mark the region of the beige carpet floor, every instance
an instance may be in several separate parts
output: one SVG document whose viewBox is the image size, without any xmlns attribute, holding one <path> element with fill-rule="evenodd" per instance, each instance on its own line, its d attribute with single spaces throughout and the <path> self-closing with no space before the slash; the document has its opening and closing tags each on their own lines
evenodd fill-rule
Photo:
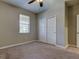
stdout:
<svg viewBox="0 0 79 59">
<path fill-rule="evenodd" d="M 43 43 L 34 42 L 30 44 L 22 45 L 21 46 L 16 46 L 16 47 L 8 48 L 9 49 L 1 50 L 0 53 L 3 53 L 4 55 L 6 55 L 6 59 L 79 59 L 79 55 L 74 53 L 66 51 L 65 49 L 61 49 L 51 45 L 45 44 Z M 3 52 L 4 52 L 4 53 Z M 4 56 L 3 57 L 4 57 Z M 5 59 L 5 58 L 4 58 Z"/>
</svg>

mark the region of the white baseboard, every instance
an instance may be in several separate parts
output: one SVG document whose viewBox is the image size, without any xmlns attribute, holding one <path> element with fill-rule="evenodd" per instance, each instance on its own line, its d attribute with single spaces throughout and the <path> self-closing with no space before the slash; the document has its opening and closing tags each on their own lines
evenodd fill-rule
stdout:
<svg viewBox="0 0 79 59">
<path fill-rule="evenodd" d="M 64 49 L 68 48 L 68 45 L 64 46 L 59 45 L 55 44 L 51 44 L 49 45 L 53 45 L 60 48 L 64 48 Z M 48 44 L 50 43 L 43 42 L 38 40 L 38 42 L 42 42 L 43 43 Z"/>
<path fill-rule="evenodd" d="M 36 42 L 38 42 L 42 43 L 51 45 L 56 46 L 55 44 L 52 44 L 45 42 L 39 40 Z"/>
<path fill-rule="evenodd" d="M 6 46 L 0 47 L 0 49 L 4 49 L 13 47 L 25 44 L 28 44 L 36 41 L 38 40 L 32 40 L 30 41 L 24 42 L 22 43 L 14 44 Z"/>
<path fill-rule="evenodd" d="M 58 45 L 55 46 L 57 47 L 65 49 L 68 48 L 68 45 L 64 46 Z"/>
<path fill-rule="evenodd" d="M 14 44 L 6 46 L 0 47 L 0 49 L 4 49 L 13 47 L 25 44 L 28 44 L 34 42 L 40 42 L 48 44 L 50 43 L 43 42 L 38 40 L 32 40 L 30 41 L 24 42 L 22 43 Z M 64 49 L 68 47 L 69 46 L 75 46 L 73 45 L 67 45 L 64 47 L 65 46 L 55 45 L 57 47 L 64 48 Z M 49 44 L 52 45 L 54 44 Z"/>
</svg>

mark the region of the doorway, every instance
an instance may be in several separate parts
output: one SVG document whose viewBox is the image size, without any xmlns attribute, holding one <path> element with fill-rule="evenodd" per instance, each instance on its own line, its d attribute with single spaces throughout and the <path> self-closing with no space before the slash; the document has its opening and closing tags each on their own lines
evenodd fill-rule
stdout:
<svg viewBox="0 0 79 59">
<path fill-rule="evenodd" d="M 47 22 L 47 43 L 56 45 L 56 17 L 52 17 L 48 19 Z"/>
</svg>

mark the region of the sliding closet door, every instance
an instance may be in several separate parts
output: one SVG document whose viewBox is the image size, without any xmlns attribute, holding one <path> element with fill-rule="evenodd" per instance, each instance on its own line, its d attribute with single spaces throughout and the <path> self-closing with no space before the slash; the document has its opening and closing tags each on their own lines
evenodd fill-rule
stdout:
<svg viewBox="0 0 79 59">
<path fill-rule="evenodd" d="M 56 17 L 51 17 L 53 18 L 49 18 L 47 21 L 47 42 L 51 44 L 56 44 Z"/>
</svg>

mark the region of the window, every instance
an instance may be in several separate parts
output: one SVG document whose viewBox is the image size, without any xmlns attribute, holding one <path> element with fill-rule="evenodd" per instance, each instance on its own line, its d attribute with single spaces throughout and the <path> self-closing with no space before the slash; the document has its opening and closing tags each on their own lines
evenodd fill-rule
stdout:
<svg viewBox="0 0 79 59">
<path fill-rule="evenodd" d="M 26 15 L 20 14 L 19 18 L 20 17 L 19 25 L 20 29 L 19 27 L 19 33 L 29 33 L 30 31 L 30 17 Z"/>
</svg>

